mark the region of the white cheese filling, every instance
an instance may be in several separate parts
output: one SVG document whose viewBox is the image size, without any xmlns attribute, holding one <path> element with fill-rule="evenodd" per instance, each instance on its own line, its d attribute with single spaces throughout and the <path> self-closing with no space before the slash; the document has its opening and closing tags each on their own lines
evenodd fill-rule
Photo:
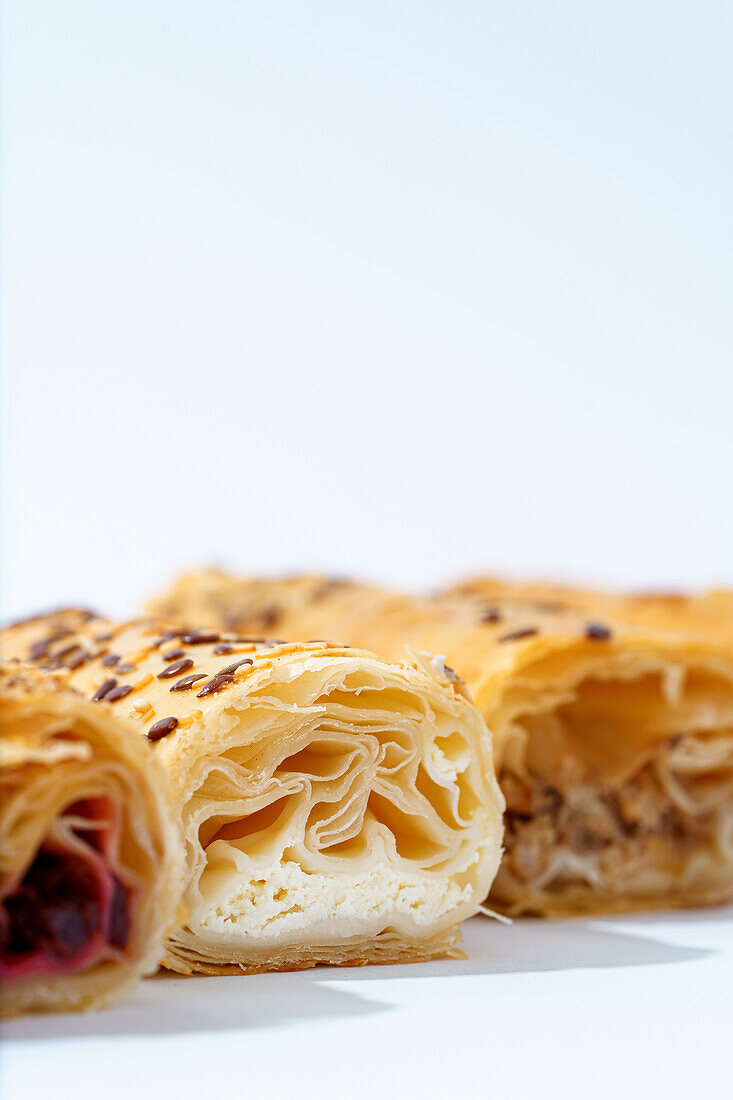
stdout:
<svg viewBox="0 0 733 1100">
<path fill-rule="evenodd" d="M 443 878 L 410 873 L 392 864 L 380 862 L 354 873 L 327 874 L 322 872 L 308 873 L 297 863 L 288 861 L 257 870 L 252 878 L 235 867 L 231 859 L 241 855 L 227 845 L 231 854 L 229 859 L 223 859 L 221 850 L 202 878 L 200 885 L 203 904 L 195 915 L 195 924 L 209 932 L 228 938 L 276 939 L 279 947 L 288 942 L 344 942 L 351 938 L 372 937 L 390 926 L 407 933 L 433 925 L 471 899 L 472 885 L 460 886 Z"/>
</svg>

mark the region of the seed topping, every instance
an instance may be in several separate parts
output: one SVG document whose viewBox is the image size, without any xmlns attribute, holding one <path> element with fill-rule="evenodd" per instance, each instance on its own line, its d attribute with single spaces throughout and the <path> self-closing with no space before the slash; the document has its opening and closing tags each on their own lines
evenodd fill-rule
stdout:
<svg viewBox="0 0 733 1100">
<path fill-rule="evenodd" d="M 597 622 L 590 622 L 586 624 L 585 631 L 586 638 L 596 640 L 610 640 L 612 633 L 609 627 Z"/>
<path fill-rule="evenodd" d="M 147 733 L 148 741 L 155 742 L 170 734 L 178 725 L 178 719 L 175 717 L 169 717 L 160 720 L 152 725 Z"/>
<path fill-rule="evenodd" d="M 173 677 L 192 668 L 194 663 L 191 658 L 184 658 L 169 665 L 161 672 L 157 676 L 158 679 L 165 679 Z"/>
<path fill-rule="evenodd" d="M 54 664 L 55 669 L 64 667 L 73 670 L 81 666 L 90 656 L 88 652 L 79 644 L 73 644 L 57 654 Z"/>
<path fill-rule="evenodd" d="M 207 682 L 199 693 L 197 693 L 197 698 L 203 698 L 216 693 L 223 689 L 228 684 L 233 682 L 234 678 L 233 674 L 229 673 L 219 673 Z"/>
<path fill-rule="evenodd" d="M 123 698 L 133 691 L 133 685 L 120 685 L 107 692 L 104 697 L 106 701 L 111 702 L 117 701 Z"/>
<path fill-rule="evenodd" d="M 189 690 L 196 682 L 206 678 L 204 674 L 197 674 L 186 676 L 177 681 L 170 689 L 171 692 L 184 691 Z"/>
<path fill-rule="evenodd" d="M 539 632 L 538 628 L 534 627 L 526 627 L 502 635 L 497 638 L 497 642 L 502 643 L 518 640 L 537 635 Z"/>
<path fill-rule="evenodd" d="M 243 658 L 238 660 L 227 666 L 220 671 L 219 675 L 233 675 L 236 670 L 243 665 L 252 665 L 253 661 L 252 658 Z"/>
<path fill-rule="evenodd" d="M 179 638 L 187 632 L 184 630 L 171 629 L 164 632 L 156 641 L 152 643 L 152 647 L 156 648 L 174 639 Z"/>
<path fill-rule="evenodd" d="M 100 701 L 106 698 L 109 693 L 116 687 L 118 682 L 116 678 L 111 678 L 104 681 L 95 692 L 92 697 L 92 701 Z"/>
<path fill-rule="evenodd" d="M 32 661 L 39 660 L 46 656 L 51 645 L 63 635 L 55 635 L 37 642 L 30 647 L 28 660 Z"/>
</svg>

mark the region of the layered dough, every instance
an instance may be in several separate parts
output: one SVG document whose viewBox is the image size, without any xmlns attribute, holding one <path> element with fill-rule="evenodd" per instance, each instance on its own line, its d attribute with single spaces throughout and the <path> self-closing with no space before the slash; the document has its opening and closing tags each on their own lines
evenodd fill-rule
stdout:
<svg viewBox="0 0 733 1100">
<path fill-rule="evenodd" d="M 336 637 L 394 657 L 406 642 L 442 655 L 464 678 L 493 735 L 496 770 L 507 802 L 505 854 L 488 903 L 506 912 L 557 915 L 714 903 L 733 896 L 733 657 L 719 636 L 707 641 L 702 630 L 677 631 L 559 608 L 557 600 L 502 599 L 496 594 L 450 594 L 429 600 L 346 581 L 309 576 L 283 579 L 242 579 L 215 570 L 186 575 L 152 603 L 158 613 L 236 629 L 254 629 L 263 622 L 292 637 Z"/>
<path fill-rule="evenodd" d="M 57 671 L 89 698 L 101 699 L 146 734 L 172 783 L 186 843 L 186 920 L 169 938 L 164 964 L 183 973 L 294 969 L 319 963 L 348 964 L 418 960 L 454 953 L 461 920 L 477 911 L 495 876 L 500 857 L 503 800 L 494 776 L 491 744 L 482 719 L 454 672 L 417 652 L 393 664 L 367 652 L 319 642 L 292 644 L 262 638 L 177 628 L 150 619 L 115 627 L 68 612 L 7 629 L 0 638 L 2 650 Z"/>
<path fill-rule="evenodd" d="M 158 967 L 165 939 L 177 914 L 183 849 L 174 818 L 167 777 L 150 750 L 136 733 L 107 710 L 84 699 L 56 678 L 0 660 L 0 1009 L 4 1017 L 32 1011 L 66 1011 L 100 1006 L 125 992 L 142 976 Z"/>
</svg>

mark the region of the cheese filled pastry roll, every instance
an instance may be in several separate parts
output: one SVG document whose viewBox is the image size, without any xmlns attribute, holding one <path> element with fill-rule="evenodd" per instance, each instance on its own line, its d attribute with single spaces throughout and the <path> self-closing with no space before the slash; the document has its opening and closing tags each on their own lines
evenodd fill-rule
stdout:
<svg viewBox="0 0 733 1100">
<path fill-rule="evenodd" d="M 507 802 L 504 856 L 488 904 L 510 914 L 568 915 L 714 903 L 733 896 L 733 658 L 723 646 L 659 629 L 623 625 L 523 602 L 463 597 L 421 598 L 359 584 L 314 577 L 249 580 L 211 571 L 186 575 L 152 603 L 161 613 L 246 630 L 267 619 L 270 627 L 294 636 L 336 637 L 392 657 L 406 643 L 443 655 L 465 680 L 493 735 L 497 774 Z"/>
<path fill-rule="evenodd" d="M 420 960 L 453 954 L 460 937 L 459 922 L 477 911 L 496 873 L 500 856 L 503 800 L 494 776 L 491 745 L 483 721 L 454 674 L 422 655 L 394 664 L 366 652 L 318 642 L 296 644 L 141 621 L 101 630 L 86 621 L 75 635 L 49 644 L 60 624 L 54 619 L 5 631 L 0 646 L 59 671 L 89 699 L 103 699 L 148 737 L 173 786 L 187 850 L 186 921 L 169 939 L 164 965 L 186 974 L 297 969 L 323 963 L 342 965 Z"/>
<path fill-rule="evenodd" d="M 182 865 L 182 843 L 174 821 L 167 777 L 148 745 L 107 707 L 91 703 L 55 677 L 0 660 L 0 1007 L 3 1017 L 38 1011 L 68 1011 L 101 1006 L 129 990 L 137 980 L 157 967 L 178 908 Z"/>
<path fill-rule="evenodd" d="M 696 593 L 655 591 L 639 592 L 626 592 L 539 581 L 532 582 L 482 575 L 461 582 L 449 591 L 488 600 L 506 599 L 535 604 L 555 610 L 572 610 L 591 616 L 603 616 L 634 625 L 669 630 L 680 633 L 694 634 L 733 649 L 733 589 L 722 588 Z"/>
</svg>

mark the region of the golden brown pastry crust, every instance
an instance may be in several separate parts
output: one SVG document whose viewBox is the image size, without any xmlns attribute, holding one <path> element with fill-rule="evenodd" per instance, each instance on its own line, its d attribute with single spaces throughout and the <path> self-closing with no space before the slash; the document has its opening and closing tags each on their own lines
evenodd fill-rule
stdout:
<svg viewBox="0 0 733 1100">
<path fill-rule="evenodd" d="M 184 973 L 220 973 L 417 960 L 455 954 L 461 920 L 477 911 L 497 870 L 500 856 L 503 802 L 494 774 L 490 742 L 483 721 L 455 674 L 419 652 L 392 664 L 367 652 L 319 642 L 291 643 L 178 627 L 153 619 L 117 625 L 70 610 L 10 627 L 0 634 L 0 650 L 56 671 L 89 699 L 101 699 L 148 736 L 170 779 L 187 843 L 186 923 L 170 937 L 165 965 Z"/>
<path fill-rule="evenodd" d="M 140 977 L 155 970 L 162 956 L 164 940 L 179 912 L 182 842 L 174 819 L 168 778 L 147 745 L 106 707 L 92 704 L 58 678 L 12 662 L 0 662 L 0 896 L 7 897 L 32 864 L 42 844 L 59 843 L 68 809 L 90 798 L 105 798 L 115 813 L 117 822 L 107 858 L 113 861 L 116 874 L 129 888 L 132 901 L 129 938 L 123 950 L 115 949 L 81 967 L 77 972 L 25 973 L 2 982 L 0 1013 L 8 1017 L 28 1012 L 79 1010 L 104 1005 L 130 989 Z M 71 833 L 68 841 L 72 846 L 80 843 Z"/>
<path fill-rule="evenodd" d="M 408 643 L 444 656 L 465 680 L 494 737 L 498 775 L 509 801 L 507 853 L 488 903 L 505 911 L 550 914 L 617 911 L 717 902 L 733 895 L 733 853 L 729 839 L 733 784 L 733 659 L 724 644 L 703 637 L 560 606 L 560 599 L 512 600 L 453 593 L 429 600 L 346 581 L 310 576 L 281 579 L 238 578 L 216 570 L 186 575 L 151 603 L 158 614 L 248 631 L 267 621 L 268 628 L 292 637 L 342 638 L 393 658 Z M 716 777 L 705 789 L 707 773 Z"/>
<path fill-rule="evenodd" d="M 733 649 L 733 589 L 720 588 L 698 593 L 663 591 L 629 592 L 589 588 L 545 581 L 520 581 L 486 574 L 468 578 L 447 591 L 457 595 L 466 595 L 486 600 L 512 600 L 557 610 L 604 617 L 637 626 L 689 634 L 695 634 Z"/>
</svg>

